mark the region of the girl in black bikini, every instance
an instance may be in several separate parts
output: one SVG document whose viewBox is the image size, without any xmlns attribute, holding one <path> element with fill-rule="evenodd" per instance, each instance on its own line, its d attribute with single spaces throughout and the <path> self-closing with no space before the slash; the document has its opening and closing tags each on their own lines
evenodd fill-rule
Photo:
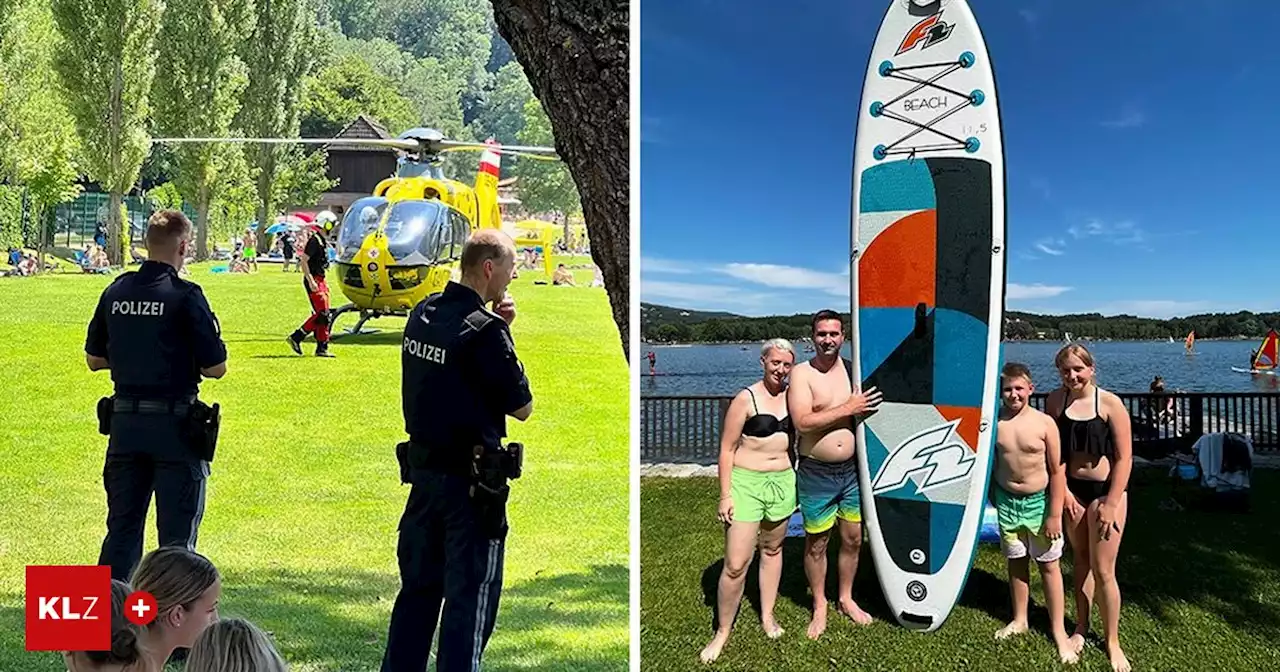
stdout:
<svg viewBox="0 0 1280 672">
<path fill-rule="evenodd" d="M 1115 672 L 1129 672 L 1130 666 L 1119 644 L 1118 635 L 1120 596 L 1115 576 L 1116 557 L 1127 518 L 1127 486 L 1132 467 L 1132 436 L 1128 410 L 1115 394 L 1097 387 L 1093 356 L 1082 346 L 1072 343 L 1058 352 L 1055 362 L 1064 386 L 1051 393 L 1046 401 L 1046 412 L 1053 417 L 1058 427 L 1067 476 L 1068 495 L 1064 499 L 1067 533 L 1074 557 L 1073 571 L 1077 612 L 1077 627 L 1071 639 L 1077 650 L 1082 649 L 1089 626 L 1095 584 L 1100 588 L 1098 595 L 1108 656 Z"/>
</svg>

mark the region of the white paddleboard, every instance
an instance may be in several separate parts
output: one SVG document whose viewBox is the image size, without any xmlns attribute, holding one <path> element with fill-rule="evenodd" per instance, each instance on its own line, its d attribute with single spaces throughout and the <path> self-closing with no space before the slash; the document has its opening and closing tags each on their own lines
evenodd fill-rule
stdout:
<svg viewBox="0 0 1280 672">
<path fill-rule="evenodd" d="M 858 118 L 853 182 L 852 345 L 853 377 L 865 389 L 875 386 L 885 394 L 881 408 L 856 427 L 863 517 L 876 570 L 890 609 L 902 626 L 926 632 L 939 628 L 952 610 L 969 576 L 983 518 L 996 425 L 1005 285 L 1005 182 L 1002 139 L 992 64 L 976 22 L 965 0 L 936 0 L 923 6 L 912 0 L 890 0 L 870 57 Z"/>
</svg>

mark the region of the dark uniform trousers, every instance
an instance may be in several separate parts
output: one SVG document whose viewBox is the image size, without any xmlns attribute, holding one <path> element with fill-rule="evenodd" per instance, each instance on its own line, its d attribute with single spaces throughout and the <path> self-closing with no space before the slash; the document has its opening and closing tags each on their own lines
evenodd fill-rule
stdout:
<svg viewBox="0 0 1280 672">
<path fill-rule="evenodd" d="M 112 578 L 128 582 L 143 554 L 144 527 L 153 491 L 156 499 L 156 520 L 159 546 L 179 546 L 195 550 L 198 530 L 204 511 L 206 486 L 209 469 L 208 463 L 194 456 L 182 439 L 183 416 L 157 413 L 116 412 L 112 418 L 111 434 L 103 474 L 108 506 L 107 533 L 102 545 L 98 565 L 110 565 Z"/>
<path fill-rule="evenodd" d="M 440 635 L 435 668 L 438 672 L 479 671 L 482 653 L 493 631 L 502 587 L 504 546 L 506 530 L 505 518 L 499 538 L 489 539 L 483 534 L 469 492 L 471 479 L 442 471 L 414 469 L 411 474 L 412 487 L 399 528 L 398 556 L 402 585 L 393 609 L 382 672 L 422 672 L 427 669 L 430 646 L 439 621 Z"/>
</svg>

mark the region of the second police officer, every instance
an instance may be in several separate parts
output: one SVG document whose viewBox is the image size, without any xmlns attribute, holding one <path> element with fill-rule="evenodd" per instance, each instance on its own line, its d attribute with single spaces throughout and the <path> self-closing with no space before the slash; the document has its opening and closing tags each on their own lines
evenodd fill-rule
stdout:
<svg viewBox="0 0 1280 672">
<path fill-rule="evenodd" d="M 217 429 L 217 405 L 211 408 L 197 399 L 201 377 L 220 378 L 226 374 L 227 351 L 220 337 L 220 327 L 199 285 L 178 277 L 191 243 L 192 224 L 181 211 L 161 210 L 150 216 L 145 236 L 148 259 L 135 271 L 123 273 L 104 290 L 87 330 L 85 350 L 90 371 L 109 369 L 115 394 L 98 403 L 99 432 L 109 437 L 103 475 L 108 507 L 107 531 L 97 564 L 111 566 L 111 578 L 128 581 L 143 553 L 144 525 L 154 492 L 159 545 L 195 548 Z"/>
<path fill-rule="evenodd" d="M 403 481 L 412 485 L 399 527 L 398 559 L 402 586 L 393 608 L 382 672 L 424 671 L 438 621 L 440 629 L 436 669 L 440 672 L 479 669 L 480 658 L 494 628 L 502 584 L 508 479 L 519 477 L 520 444 L 502 445 L 508 416 L 524 421 L 532 413 L 532 396 L 508 330 L 516 310 L 506 291 L 515 271 L 516 251 L 511 237 L 496 229 L 482 229 L 473 233 L 462 249 L 460 280 L 415 306 L 405 326 L 402 356 L 402 403 L 408 442 L 396 446 Z"/>
</svg>

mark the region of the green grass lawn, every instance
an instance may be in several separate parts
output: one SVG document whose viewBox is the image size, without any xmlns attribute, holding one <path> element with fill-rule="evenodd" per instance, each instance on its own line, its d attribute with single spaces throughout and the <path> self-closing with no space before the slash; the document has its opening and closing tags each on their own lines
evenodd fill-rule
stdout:
<svg viewBox="0 0 1280 672">
<path fill-rule="evenodd" d="M 310 313 L 299 275 L 263 262 L 257 275 L 213 274 L 198 266 L 194 271 L 219 319 L 230 354 L 227 377 L 202 384 L 202 398 L 221 403 L 224 417 L 198 547 L 223 573 L 222 615 L 248 618 L 270 631 L 294 670 L 376 670 L 382 657 L 390 611 L 399 585 L 395 554 L 398 520 L 409 490 L 399 482 L 393 446 L 403 438 L 399 381 L 402 317 L 373 320 L 365 326 L 383 331 L 338 339 L 332 348 L 338 359 L 317 359 L 310 338 L 298 358 L 283 339 Z M 535 286 L 526 273 L 511 286 L 519 311 L 512 332 L 535 396 L 535 413 L 527 423 L 509 422 L 510 439 L 526 444 L 525 475 L 512 484 L 506 577 L 498 624 L 485 657 L 486 669 L 625 670 L 628 654 L 629 375 L 604 289 Z M 58 273 L 40 278 L 0 278 L 0 367 L 6 378 L 0 397 L 0 670 L 63 670 L 58 655 L 23 651 L 24 566 L 30 564 L 94 564 L 105 532 L 105 496 L 101 479 L 106 439 L 96 433 L 95 402 L 112 390 L 108 373 L 89 373 L 82 354 L 87 320 L 110 277 Z M 312 405 L 319 406 L 327 424 L 318 432 L 299 429 L 313 422 Z M 147 549 L 155 545 L 154 512 L 148 520 Z M 590 269 L 576 273 L 580 283 L 590 284 Z M 354 325 L 354 315 L 343 315 L 339 329 Z M 346 303 L 335 284 L 333 304 Z"/>
<path fill-rule="evenodd" d="M 1161 511 L 1157 505 L 1170 494 L 1166 476 L 1158 468 L 1136 472 L 1131 487 L 1131 514 L 1117 572 L 1122 594 L 1121 643 L 1136 671 L 1275 670 L 1280 663 L 1280 547 L 1272 514 L 1280 503 L 1280 473 L 1255 472 L 1252 515 Z M 811 603 L 802 563 L 803 539 L 787 539 L 776 616 L 786 632 L 778 641 L 767 640 L 760 629 L 756 564 L 750 566 L 743 604 L 725 650 L 711 670 L 917 670 L 922 671 L 1111 670 L 1099 638 L 1087 645 L 1079 665 L 1061 665 L 1050 637 L 1039 576 L 1032 572 L 1031 632 L 997 644 L 992 635 L 1011 618 L 1005 562 L 996 545 L 982 544 L 961 601 L 942 628 L 926 635 L 901 629 L 886 608 L 868 548 L 864 548 L 853 595 L 877 621 L 864 629 L 831 609 L 826 633 L 815 643 L 805 637 Z M 723 531 L 715 516 L 718 487 L 711 478 L 644 478 L 641 487 L 641 658 L 643 670 L 705 670 L 697 656 L 712 636 L 716 587 L 723 559 Z M 837 542 L 832 542 L 827 594 L 834 605 Z M 1092 632 L 1100 636 L 1102 623 L 1095 604 Z M 1068 606 L 1067 631 L 1074 629 L 1074 606 Z M 1069 597 L 1071 586 L 1069 560 L 1063 570 Z"/>
</svg>

